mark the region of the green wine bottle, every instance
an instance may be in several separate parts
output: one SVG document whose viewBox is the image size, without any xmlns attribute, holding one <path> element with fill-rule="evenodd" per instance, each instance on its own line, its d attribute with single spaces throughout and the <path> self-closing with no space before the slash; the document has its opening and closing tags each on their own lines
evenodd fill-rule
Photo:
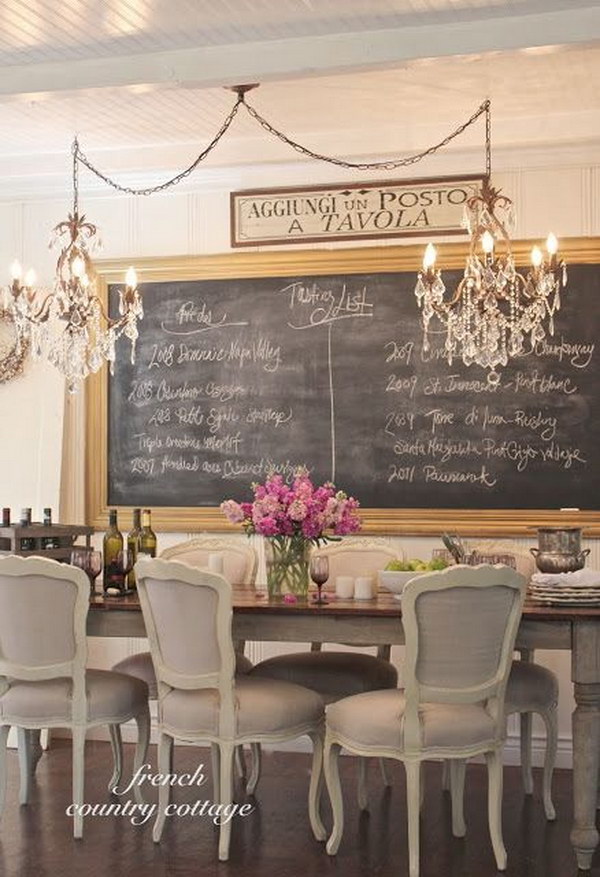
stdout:
<svg viewBox="0 0 600 877">
<path fill-rule="evenodd" d="M 122 560 L 123 544 L 123 537 L 117 526 L 117 510 L 110 510 L 109 515 L 109 527 L 104 536 L 103 543 L 104 566 L 103 575 L 103 586 L 105 591 L 115 589 L 123 592 L 125 587 Z"/>
<path fill-rule="evenodd" d="M 147 555 L 151 557 L 156 557 L 157 543 L 157 539 L 155 534 L 151 527 L 151 510 L 145 509 L 142 513 L 142 528 L 139 541 L 138 553 Z"/>
<path fill-rule="evenodd" d="M 137 508 L 133 510 L 133 525 L 127 536 L 127 548 L 131 555 L 133 565 L 137 561 L 141 531 L 141 509 Z M 132 567 L 127 577 L 127 585 L 129 589 L 136 589 L 136 582 L 135 573 Z"/>
</svg>

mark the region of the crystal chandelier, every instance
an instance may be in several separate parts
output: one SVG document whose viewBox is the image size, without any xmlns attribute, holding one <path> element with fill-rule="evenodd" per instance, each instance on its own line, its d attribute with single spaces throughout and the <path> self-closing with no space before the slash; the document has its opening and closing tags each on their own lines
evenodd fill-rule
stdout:
<svg viewBox="0 0 600 877">
<path fill-rule="evenodd" d="M 23 279 L 20 265 L 15 262 L 12 267 L 12 283 L 4 291 L 5 306 L 12 315 L 19 345 L 30 342 L 34 358 L 44 357 L 65 376 L 69 392 L 75 392 L 82 380 L 99 370 L 105 361 L 109 362 L 112 371 L 115 358 L 115 343 L 122 334 L 131 340 L 131 362 L 135 360 L 135 345 L 138 335 L 137 321 L 143 317 L 143 307 L 134 268 L 128 270 L 124 289 L 119 292 L 118 316 L 110 318 L 96 292 L 96 277 L 90 254 L 99 248 L 97 228 L 79 212 L 77 142 L 73 149 L 73 207 L 67 218 L 53 229 L 50 248 L 60 248 L 53 289 L 49 292 L 38 292 L 35 288 L 35 273 L 29 270 Z"/>
<path fill-rule="evenodd" d="M 415 289 L 417 301 L 422 310 L 423 350 L 429 351 L 430 323 L 434 317 L 442 324 L 445 337 L 444 353 L 450 365 L 456 356 L 467 365 L 475 364 L 488 369 L 488 382 L 497 385 L 501 377 L 496 370 L 499 366 L 506 366 L 510 358 L 529 352 L 549 334 L 554 334 L 554 316 L 560 308 L 560 290 L 566 283 L 566 266 L 558 255 L 558 241 L 552 233 L 547 236 L 545 255 L 537 245 L 531 250 L 531 266 L 522 273 L 517 270 L 511 248 L 510 233 L 514 225 L 514 214 L 512 201 L 491 185 L 490 110 L 486 114 L 486 141 L 487 171 L 480 191 L 472 195 L 466 202 L 464 223 L 471 239 L 464 273 L 452 295 L 446 299 L 446 287 L 436 266 L 436 251 L 431 243 L 427 246 Z"/>
</svg>

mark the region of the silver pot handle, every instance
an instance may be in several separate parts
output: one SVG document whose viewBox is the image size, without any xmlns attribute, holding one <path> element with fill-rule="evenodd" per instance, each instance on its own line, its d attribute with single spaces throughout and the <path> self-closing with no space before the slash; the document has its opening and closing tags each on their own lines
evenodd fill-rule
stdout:
<svg viewBox="0 0 600 877">
<path fill-rule="evenodd" d="M 538 548 L 535 548 L 533 547 L 529 549 L 531 554 L 535 557 L 537 558 L 537 556 L 540 552 Z"/>
</svg>

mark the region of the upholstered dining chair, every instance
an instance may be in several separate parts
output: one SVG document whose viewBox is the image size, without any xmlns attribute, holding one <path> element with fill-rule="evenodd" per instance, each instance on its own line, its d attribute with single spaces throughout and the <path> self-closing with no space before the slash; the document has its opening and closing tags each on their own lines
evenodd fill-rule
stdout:
<svg viewBox="0 0 600 877">
<path fill-rule="evenodd" d="M 506 869 L 506 852 L 502 838 L 501 815 L 502 793 L 502 748 L 505 735 L 504 698 L 516 635 L 525 594 L 526 579 L 509 567 L 483 565 L 474 567 L 460 566 L 414 578 L 407 583 L 402 599 L 402 619 L 406 644 L 403 690 L 370 692 L 341 700 L 326 707 L 325 775 L 333 809 L 333 830 L 326 846 L 329 854 L 337 853 L 343 832 L 343 804 L 337 759 L 342 748 L 361 756 L 383 756 L 404 762 L 407 790 L 409 877 L 419 877 L 419 815 L 421 796 L 421 762 L 430 759 L 450 759 L 453 765 L 452 802 L 452 828 L 456 837 L 465 834 L 463 813 L 464 759 L 485 754 L 488 770 L 488 816 L 491 839 L 498 869 Z"/>
<path fill-rule="evenodd" d="M 511 715 L 520 715 L 520 752 L 523 787 L 526 795 L 531 795 L 534 789 L 532 767 L 532 719 L 534 714 L 539 715 L 545 725 L 546 739 L 542 779 L 542 797 L 545 815 L 548 820 L 554 820 L 556 815 L 551 793 L 553 772 L 556 760 L 558 741 L 558 720 L 557 715 L 559 691 L 557 677 L 551 670 L 534 662 L 534 651 L 529 649 L 520 649 L 520 660 L 513 660 L 507 686 L 505 701 L 505 711 L 507 718 Z M 496 554 L 508 554 L 514 558 L 516 569 L 529 581 L 536 568 L 532 555 L 515 552 L 509 542 L 495 540 L 469 543 L 468 549 L 483 555 Z M 443 787 L 448 789 L 450 785 L 449 766 L 444 765 Z"/>
<path fill-rule="evenodd" d="M 84 759 L 85 738 L 88 728 L 109 724 L 119 724 L 135 719 L 138 729 L 133 772 L 144 764 L 150 735 L 150 721 L 147 685 L 140 680 L 109 671 L 86 669 L 86 619 L 89 603 L 89 580 L 82 570 L 50 559 L 10 557 L 0 558 L 0 812 L 4 805 L 6 780 L 6 744 L 10 726 L 20 729 L 21 760 L 21 780 L 20 803 L 28 802 L 31 772 L 27 757 L 27 730 L 58 727 L 70 728 L 72 735 L 74 837 L 81 838 L 83 829 Z M 113 774 L 109 789 L 119 780 Z M 137 786 L 136 800 L 141 803 L 141 795 Z"/>
<path fill-rule="evenodd" d="M 232 803 L 232 767 L 235 748 L 246 743 L 274 743 L 308 735 L 313 743 L 313 759 L 308 801 L 310 824 L 317 839 L 324 840 L 326 835 L 319 813 L 321 778 L 324 707 L 320 696 L 306 688 L 276 680 L 256 678 L 249 674 L 235 675 L 235 654 L 231 635 L 232 615 L 232 592 L 230 583 L 222 576 L 177 562 L 161 560 L 139 560 L 135 567 L 139 594 L 158 687 L 158 768 L 160 773 L 169 773 L 172 745 L 175 738 L 198 744 L 210 743 L 213 754 L 214 800 L 224 806 Z M 164 783 L 159 790 L 158 815 L 152 836 L 156 842 L 160 841 L 171 787 Z M 223 820 L 220 827 L 219 860 L 228 860 L 231 826 L 231 820 Z"/>
<path fill-rule="evenodd" d="M 274 656 L 258 663 L 251 672 L 253 676 L 284 680 L 308 687 L 320 694 L 326 703 L 331 703 L 342 698 L 366 691 L 396 688 L 398 680 L 397 670 L 390 662 L 390 645 L 379 646 L 377 656 L 337 650 L 321 651 L 321 643 L 311 643 L 311 651 Z M 400 559 L 398 551 L 377 540 L 358 540 L 313 550 L 316 554 L 327 557 L 329 561 L 329 581 L 333 586 L 338 575 L 372 575 L 377 583 L 377 571 L 383 569 L 389 561 Z M 361 807 L 366 807 L 366 761 L 361 760 L 359 767 L 358 798 Z M 252 775 L 247 787 L 250 794 L 254 792 L 259 775 L 259 767 L 254 756 Z M 384 762 L 380 761 L 384 784 L 389 785 Z M 364 646 L 371 646 L 366 635 Z"/>
<path fill-rule="evenodd" d="M 223 574 L 231 583 L 252 584 L 255 580 L 257 564 L 256 552 L 247 542 L 209 535 L 201 535 L 166 549 L 161 554 L 161 558 L 167 560 L 177 560 L 194 567 L 207 568 L 210 554 L 220 554 L 223 560 Z M 157 699 L 157 685 L 150 652 L 146 651 L 129 656 L 115 664 L 111 669 L 143 680 L 148 686 L 150 700 Z M 112 724 L 109 728 L 115 768 L 115 776 L 120 778 L 122 767 L 122 743 L 119 726 Z M 236 643 L 236 673 L 245 673 L 252 669 L 252 662 L 243 655 L 244 643 Z M 237 760 L 240 771 L 245 777 L 245 768 L 241 755 Z M 255 755 L 253 764 L 258 763 L 259 757 L 254 749 Z"/>
</svg>

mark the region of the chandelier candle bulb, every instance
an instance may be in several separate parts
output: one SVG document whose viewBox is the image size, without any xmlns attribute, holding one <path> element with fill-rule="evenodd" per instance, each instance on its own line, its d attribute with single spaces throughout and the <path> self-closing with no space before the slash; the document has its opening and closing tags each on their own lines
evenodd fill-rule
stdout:
<svg viewBox="0 0 600 877">
<path fill-rule="evenodd" d="M 429 243 L 425 250 L 423 261 L 423 269 L 427 272 L 433 271 L 435 266 L 436 257 L 437 255 L 436 250 L 433 244 Z"/>
<path fill-rule="evenodd" d="M 80 256 L 76 256 L 73 260 L 71 266 L 71 272 L 74 278 L 82 278 L 85 274 L 85 265 L 83 260 Z"/>
<path fill-rule="evenodd" d="M 135 289 L 137 286 L 137 275 L 135 270 L 132 266 L 126 271 L 126 276 L 125 283 L 127 288 L 131 290 Z"/>
<path fill-rule="evenodd" d="M 36 282 L 36 274 L 33 269 L 29 269 L 25 274 L 24 283 L 25 288 L 29 289 L 33 288 Z"/>
<path fill-rule="evenodd" d="M 551 256 L 556 256 L 558 249 L 558 241 L 555 235 L 551 231 L 548 235 L 546 243 L 546 248 L 548 252 Z"/>
<path fill-rule="evenodd" d="M 482 248 L 485 254 L 489 255 L 493 254 L 495 243 L 493 235 L 489 231 L 485 231 L 481 238 L 481 242 Z"/>
<path fill-rule="evenodd" d="M 10 269 L 11 277 L 12 281 L 17 281 L 21 279 L 22 273 L 22 269 L 20 264 L 16 259 L 11 265 Z"/>
<path fill-rule="evenodd" d="M 538 246 L 533 246 L 531 253 L 531 261 L 534 268 L 539 268 L 542 264 L 543 260 L 543 256 L 542 252 Z"/>
</svg>

